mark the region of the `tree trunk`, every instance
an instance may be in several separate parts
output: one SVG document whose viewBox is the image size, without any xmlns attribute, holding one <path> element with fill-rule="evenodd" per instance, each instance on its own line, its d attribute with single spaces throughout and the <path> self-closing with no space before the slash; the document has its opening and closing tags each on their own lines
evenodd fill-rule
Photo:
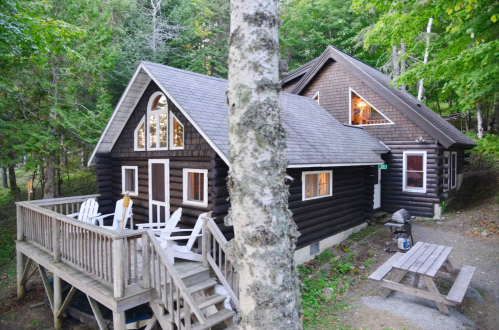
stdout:
<svg viewBox="0 0 499 330">
<path fill-rule="evenodd" d="M 476 105 L 477 121 L 477 137 L 478 139 L 482 139 L 483 137 L 483 129 L 482 116 L 480 104 L 478 104 Z"/>
<path fill-rule="evenodd" d="M 46 159 L 46 172 L 43 198 L 46 199 L 50 198 L 54 198 L 54 193 L 56 164 L 56 150 L 49 150 L 48 156 Z M 50 93 L 54 98 L 54 104 L 51 109 L 49 115 L 51 124 L 56 122 L 57 115 L 53 108 L 57 105 L 58 83 L 59 65 L 59 58 L 57 58 L 54 67 L 53 65 L 52 81 L 52 85 Z M 52 125 L 50 128 L 50 136 L 55 137 L 57 133 L 55 126 Z"/>
<path fill-rule="evenodd" d="M 399 75 L 399 68 L 398 55 L 397 46 L 395 45 L 393 46 L 392 47 L 392 56 L 393 74 L 393 79 L 391 80 L 395 81 L 398 77 Z"/>
<path fill-rule="evenodd" d="M 9 165 L 8 168 L 8 173 L 10 190 L 13 192 L 15 192 L 19 191 L 19 187 L 17 185 L 15 170 L 15 166 L 13 165 Z"/>
<path fill-rule="evenodd" d="M 44 193 L 43 198 L 46 199 L 50 198 L 54 198 L 54 192 L 55 170 L 55 156 L 56 152 L 54 151 L 50 151 L 48 156 L 46 160 L 46 173 L 45 178 Z"/>
<path fill-rule="evenodd" d="M 8 183 L 7 173 L 7 169 L 3 166 L 0 167 L 1 184 L 2 188 L 6 189 L 9 188 Z"/>
<path fill-rule="evenodd" d="M 430 38 L 431 31 L 433 19 L 429 17 L 429 21 L 427 27 L 426 46 L 426 47 L 423 64 L 424 63 L 425 65 L 428 61 L 429 52 Z M 419 81 L 418 98 L 418 100 L 421 101 L 423 93 L 424 78 Z"/>
<path fill-rule="evenodd" d="M 401 54 L 400 58 L 401 58 L 400 69 L 400 73 L 402 76 L 405 72 L 406 66 L 405 54 L 406 50 L 406 46 L 402 38 L 401 41 Z M 404 82 L 401 87 L 401 90 L 406 90 L 406 86 Z"/>
<path fill-rule="evenodd" d="M 492 112 L 490 116 L 490 119 L 488 123 L 488 132 L 492 134 L 496 133 L 495 132 L 495 124 L 496 118 L 498 114 L 498 101 L 494 99 L 494 103 L 492 108 Z"/>
<path fill-rule="evenodd" d="M 470 118 L 470 114 L 466 113 L 465 114 L 465 124 L 466 134 L 469 134 L 470 122 L 469 124 L 470 119 L 468 118 Z"/>
<path fill-rule="evenodd" d="M 449 95 L 449 108 L 452 108 L 453 104 L 452 95 L 452 91 Z"/>
<path fill-rule="evenodd" d="M 288 209 L 288 189 L 285 183 L 286 170 L 288 162 L 285 152 L 285 131 L 281 124 L 281 112 L 279 98 L 279 59 L 278 30 L 279 18 L 277 0 L 232 0 L 231 5 L 231 20 L 229 50 L 228 106 L 229 110 L 229 160 L 231 165 L 228 182 L 231 201 L 231 208 L 225 220 L 227 225 L 233 225 L 235 238 L 229 242 L 229 257 L 236 265 L 240 279 L 239 288 L 241 306 L 240 329 L 301 329 L 299 298 L 299 289 L 294 258 L 295 241 L 299 234 Z"/>
</svg>

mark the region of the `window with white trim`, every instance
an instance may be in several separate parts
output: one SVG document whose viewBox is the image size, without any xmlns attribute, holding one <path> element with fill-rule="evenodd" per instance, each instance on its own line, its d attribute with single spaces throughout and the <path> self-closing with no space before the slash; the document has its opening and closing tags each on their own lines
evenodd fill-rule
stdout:
<svg viewBox="0 0 499 330">
<path fill-rule="evenodd" d="M 426 183 L 427 161 L 427 151 L 403 151 L 403 191 L 413 192 L 426 193 Z"/>
<path fill-rule="evenodd" d="M 134 151 L 145 151 L 146 149 L 146 144 L 145 123 L 145 116 L 143 116 L 141 120 L 137 126 L 134 132 Z"/>
<path fill-rule="evenodd" d="M 180 149 L 184 149 L 184 126 L 172 112 L 170 112 L 170 149 L 175 150 Z"/>
<path fill-rule="evenodd" d="M 308 200 L 312 199 L 325 197 L 332 196 L 332 171 L 330 170 L 328 171 L 314 171 L 302 172 L 302 200 Z"/>
<path fill-rule="evenodd" d="M 162 92 L 154 92 L 149 101 L 147 111 L 147 130 L 148 150 L 168 150 L 168 100 Z"/>
<path fill-rule="evenodd" d="M 350 96 L 349 103 L 350 101 L 350 112 L 349 116 L 351 125 L 356 125 L 360 126 L 369 125 L 381 125 L 394 124 L 391 120 L 380 111 L 370 104 L 366 99 L 361 96 L 351 88 L 349 88 Z"/>
<path fill-rule="evenodd" d="M 131 196 L 137 196 L 138 194 L 138 167 L 136 166 L 122 166 L 122 194 L 124 194 L 128 191 Z"/>
<path fill-rule="evenodd" d="M 320 104 L 320 94 L 318 90 L 317 93 L 314 95 L 313 100 L 318 104 Z"/>
<path fill-rule="evenodd" d="M 208 182 L 207 178 L 208 170 L 198 169 L 191 169 L 183 168 L 183 203 L 202 207 L 207 207 L 208 203 Z"/>
</svg>

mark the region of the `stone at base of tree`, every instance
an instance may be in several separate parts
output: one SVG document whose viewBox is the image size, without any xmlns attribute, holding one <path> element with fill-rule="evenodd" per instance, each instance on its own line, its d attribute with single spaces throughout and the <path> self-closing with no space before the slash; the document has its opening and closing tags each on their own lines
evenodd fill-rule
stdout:
<svg viewBox="0 0 499 330">
<path fill-rule="evenodd" d="M 437 221 L 436 224 L 440 225 L 440 224 L 444 223 L 441 221 Z"/>
<path fill-rule="evenodd" d="M 483 298 L 481 294 L 475 289 L 471 287 L 468 287 L 467 292 L 466 290 L 465 297 L 468 298 L 475 299 L 479 301 L 483 301 Z"/>
<path fill-rule="evenodd" d="M 486 229 L 482 231 L 481 235 L 485 237 L 489 236 L 490 234 Z"/>
<path fill-rule="evenodd" d="M 322 294 L 326 297 L 327 300 L 331 300 L 333 298 L 334 294 L 334 289 L 332 288 L 325 288 L 322 290 Z"/>
</svg>

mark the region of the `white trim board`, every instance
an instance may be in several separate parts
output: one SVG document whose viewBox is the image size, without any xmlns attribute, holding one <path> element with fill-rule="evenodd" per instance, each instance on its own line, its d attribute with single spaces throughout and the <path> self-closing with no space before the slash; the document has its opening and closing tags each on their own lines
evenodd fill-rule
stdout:
<svg viewBox="0 0 499 330">
<path fill-rule="evenodd" d="M 360 94 L 356 92 L 353 88 L 349 87 L 349 125 L 355 127 L 374 126 L 387 125 L 391 125 L 395 124 L 394 122 L 379 110 L 375 107 L 364 97 Z M 356 94 L 358 96 L 365 102 L 374 109 L 386 119 L 391 123 L 373 124 L 354 125 L 350 124 L 352 123 L 352 92 Z"/>
<path fill-rule="evenodd" d="M 402 190 L 406 192 L 421 193 L 426 193 L 427 187 L 427 151 L 412 150 L 408 151 L 403 151 L 403 168 L 402 177 L 403 181 Z M 407 178 L 406 174 L 407 168 L 407 155 L 419 155 L 423 156 L 423 188 L 415 187 L 407 187 Z"/>
<path fill-rule="evenodd" d="M 380 162 L 378 163 L 348 163 L 328 164 L 296 164 L 288 165 L 287 169 L 288 168 L 302 168 L 321 167 L 335 167 L 362 166 L 366 166 L 383 165 L 384 163 L 385 162 Z"/>
</svg>

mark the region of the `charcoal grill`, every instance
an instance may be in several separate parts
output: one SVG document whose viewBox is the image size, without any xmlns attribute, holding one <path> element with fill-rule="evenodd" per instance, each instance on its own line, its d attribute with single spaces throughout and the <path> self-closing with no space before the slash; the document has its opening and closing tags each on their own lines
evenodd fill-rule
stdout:
<svg viewBox="0 0 499 330">
<path fill-rule="evenodd" d="M 412 222 L 416 217 L 411 215 L 407 210 L 402 209 L 394 213 L 390 221 L 383 225 L 390 227 L 391 234 L 390 245 L 384 250 L 387 252 L 396 251 L 398 250 L 393 248 L 393 242 L 394 240 L 398 241 L 398 238 L 405 236 L 407 242 L 410 238 L 410 247 L 414 246 L 414 241 L 412 233 Z"/>
</svg>

